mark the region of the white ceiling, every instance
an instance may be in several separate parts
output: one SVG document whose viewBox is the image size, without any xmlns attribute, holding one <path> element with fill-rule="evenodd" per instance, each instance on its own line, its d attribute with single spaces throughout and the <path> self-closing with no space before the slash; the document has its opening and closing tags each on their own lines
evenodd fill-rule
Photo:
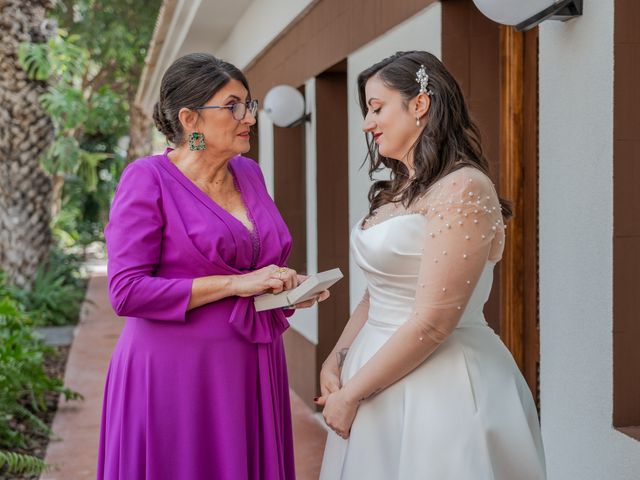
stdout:
<svg viewBox="0 0 640 480">
<path fill-rule="evenodd" d="M 214 54 L 225 41 L 236 24 L 253 1 L 254 0 L 202 0 L 194 17 L 191 27 L 178 51 L 178 56 L 193 52 L 206 51 Z"/>
</svg>

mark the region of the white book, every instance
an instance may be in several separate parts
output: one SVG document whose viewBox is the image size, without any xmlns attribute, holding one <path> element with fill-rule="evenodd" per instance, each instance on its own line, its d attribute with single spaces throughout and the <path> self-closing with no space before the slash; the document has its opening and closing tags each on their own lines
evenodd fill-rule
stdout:
<svg viewBox="0 0 640 480">
<path fill-rule="evenodd" d="M 342 271 L 338 268 L 311 275 L 304 281 L 293 289 L 276 294 L 263 294 L 254 298 L 254 303 L 256 311 L 261 311 L 279 308 L 284 308 L 289 307 L 312 298 L 330 287 L 343 277 Z"/>
</svg>

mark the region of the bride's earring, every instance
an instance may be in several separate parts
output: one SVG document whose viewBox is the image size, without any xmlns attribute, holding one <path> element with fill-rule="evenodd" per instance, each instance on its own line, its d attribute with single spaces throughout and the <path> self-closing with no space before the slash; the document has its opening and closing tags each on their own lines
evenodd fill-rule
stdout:
<svg viewBox="0 0 640 480">
<path fill-rule="evenodd" d="M 420 127 L 421 123 L 419 117 L 416 117 L 416 127 Z"/>
</svg>

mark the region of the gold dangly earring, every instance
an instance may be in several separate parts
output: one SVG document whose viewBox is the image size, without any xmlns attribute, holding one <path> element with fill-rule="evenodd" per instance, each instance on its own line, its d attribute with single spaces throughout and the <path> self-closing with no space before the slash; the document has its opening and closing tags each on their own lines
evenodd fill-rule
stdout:
<svg viewBox="0 0 640 480">
<path fill-rule="evenodd" d="M 416 127 L 420 127 L 421 123 L 419 117 L 416 117 Z"/>
</svg>

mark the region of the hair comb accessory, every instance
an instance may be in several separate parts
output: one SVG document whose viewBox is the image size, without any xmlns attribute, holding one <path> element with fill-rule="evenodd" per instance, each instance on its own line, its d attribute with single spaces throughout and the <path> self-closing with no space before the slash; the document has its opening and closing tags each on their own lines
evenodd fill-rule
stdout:
<svg viewBox="0 0 640 480">
<path fill-rule="evenodd" d="M 424 65 L 421 65 L 416 74 L 416 81 L 420 86 L 420 93 L 426 93 L 427 95 L 431 95 L 434 93 L 428 88 L 429 76 L 426 72 Z"/>
</svg>

